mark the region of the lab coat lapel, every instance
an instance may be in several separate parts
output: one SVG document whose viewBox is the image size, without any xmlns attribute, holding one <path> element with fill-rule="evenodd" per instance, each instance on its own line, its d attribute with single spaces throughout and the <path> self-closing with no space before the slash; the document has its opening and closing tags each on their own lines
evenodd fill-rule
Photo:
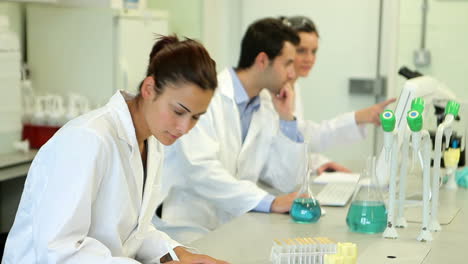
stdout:
<svg viewBox="0 0 468 264">
<path fill-rule="evenodd" d="M 247 168 L 251 168 L 251 162 L 254 162 L 257 166 L 256 161 L 258 155 L 262 155 L 264 153 L 257 153 L 256 148 L 260 143 L 256 142 L 261 139 L 257 138 L 261 135 L 261 130 L 266 129 L 271 129 L 271 125 L 267 121 L 272 121 L 267 118 L 268 114 L 265 108 L 264 102 L 261 99 L 261 103 L 259 109 L 253 113 L 248 132 L 244 141 L 240 152 L 237 161 L 237 167 L 239 171 L 239 175 L 242 179 L 246 179 L 250 177 L 251 173 L 249 173 Z"/>
<path fill-rule="evenodd" d="M 140 223 L 146 223 L 150 222 L 155 212 L 156 208 L 155 208 L 158 203 L 156 196 L 159 190 L 161 181 L 160 175 L 157 168 L 161 166 L 161 163 L 163 159 L 163 148 L 161 144 L 152 136 L 148 140 L 147 172 L 145 187 L 143 195 L 143 201 L 140 215 L 139 220 Z"/>
<path fill-rule="evenodd" d="M 142 198 L 143 178 L 143 174 L 144 174 L 142 161 L 136 137 L 135 130 L 130 112 L 127 105 L 124 96 L 131 96 L 123 91 L 118 91 L 111 99 L 108 106 L 114 108 L 116 114 L 115 118 L 117 123 L 117 133 L 119 138 L 128 144 L 130 153 L 130 162 L 134 175 L 127 175 L 129 182 L 134 183 L 137 190 L 139 194 L 135 205 L 137 208 L 141 208 Z"/>
<path fill-rule="evenodd" d="M 241 126 L 238 108 L 234 98 L 234 90 L 232 77 L 229 69 L 226 69 L 220 73 L 218 77 L 218 81 L 221 85 L 219 87 L 220 92 L 222 96 L 224 107 L 224 113 L 226 116 L 226 120 L 225 118 L 227 124 L 226 129 L 233 130 L 226 133 L 225 136 L 228 137 L 226 141 L 234 145 L 230 146 L 227 146 L 234 150 L 242 148 L 242 138 Z"/>
<path fill-rule="evenodd" d="M 138 145 L 132 147 L 131 155 L 130 160 L 132 168 L 132 171 L 135 173 L 132 178 L 136 184 L 136 185 L 138 192 L 138 207 L 141 210 L 143 191 L 143 182 L 144 174 L 143 165 L 140 152 L 138 146 Z"/>
</svg>

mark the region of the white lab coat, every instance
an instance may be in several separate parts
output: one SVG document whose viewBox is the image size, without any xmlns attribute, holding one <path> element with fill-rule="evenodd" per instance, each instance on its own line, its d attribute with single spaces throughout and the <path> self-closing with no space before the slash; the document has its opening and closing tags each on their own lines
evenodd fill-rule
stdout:
<svg viewBox="0 0 468 264">
<path fill-rule="evenodd" d="M 2 263 L 7 264 L 55 263 L 68 264 L 74 263 L 101 264 L 159 263 L 159 258 L 168 252 L 168 247 L 174 248 L 179 245 L 165 234 L 155 229 L 151 222 L 158 202 L 158 194 L 160 190 L 160 170 L 163 159 L 163 147 L 154 137 L 148 138 L 147 177 L 143 193 L 143 168 L 132 119 L 123 95 L 118 91 L 106 106 L 73 120 L 66 125 L 45 145 L 39 151 L 30 168 L 17 214 L 6 244 L 5 253 Z"/>
<path fill-rule="evenodd" d="M 168 196 L 164 201 L 163 212 L 163 224 L 156 216 L 154 222 L 157 227 L 181 242 L 189 242 L 226 222 L 255 208 L 267 193 L 256 185 L 260 180 L 283 192 L 293 192 L 303 176 L 304 145 L 291 140 L 279 130 L 279 118 L 274 109 L 270 98 L 265 90 L 260 94 L 261 103 L 258 111 L 254 112 L 245 141 L 242 144 L 241 127 L 238 109 L 235 100 L 231 73 L 227 69 L 218 75 L 218 87 L 207 112 L 190 132 L 173 145 L 166 149 L 166 158 L 163 171 L 163 178 L 171 178 L 174 184 Z"/>
<path fill-rule="evenodd" d="M 301 88 L 296 82 L 294 87 L 295 95 L 295 115 L 298 121 L 298 126 L 306 138 L 309 142 L 310 152 L 322 152 L 334 146 L 340 146 L 361 140 L 365 138 L 367 134 L 365 125 L 356 125 L 355 112 L 350 112 L 339 115 L 333 119 L 321 121 L 320 123 L 312 122 L 314 121 L 304 119 L 304 111 L 302 103 Z M 315 160 L 314 164 L 324 164 L 325 158 L 323 157 L 315 156 L 314 160 Z"/>
</svg>

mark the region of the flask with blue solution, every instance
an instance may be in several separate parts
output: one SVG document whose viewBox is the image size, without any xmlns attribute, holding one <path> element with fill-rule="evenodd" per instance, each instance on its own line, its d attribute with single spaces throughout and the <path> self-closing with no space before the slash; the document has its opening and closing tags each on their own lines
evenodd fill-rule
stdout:
<svg viewBox="0 0 468 264">
<path fill-rule="evenodd" d="M 356 192 L 354 193 L 352 201 L 347 214 L 346 221 L 347 225 L 352 232 L 371 234 L 380 233 L 385 230 L 387 222 L 387 212 L 385 204 L 383 200 L 382 191 L 382 187 L 378 182 L 375 176 L 375 157 L 370 157 L 367 161 L 367 165 L 360 178 Z"/>
<path fill-rule="evenodd" d="M 310 181 L 311 171 L 309 168 L 309 161 L 308 144 L 304 142 L 305 154 L 304 165 L 304 169 L 302 185 L 291 207 L 290 214 L 293 221 L 299 223 L 315 223 L 320 219 L 321 215 L 321 210 L 320 206 L 318 202 L 315 198 L 310 188 Z"/>
</svg>

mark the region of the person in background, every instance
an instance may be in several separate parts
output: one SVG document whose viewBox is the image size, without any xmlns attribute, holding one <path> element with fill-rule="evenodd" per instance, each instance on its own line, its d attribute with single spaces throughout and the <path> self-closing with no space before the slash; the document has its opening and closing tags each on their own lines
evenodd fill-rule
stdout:
<svg viewBox="0 0 468 264">
<path fill-rule="evenodd" d="M 201 44 L 192 40 L 179 41 L 176 36 L 162 37 L 154 44 L 146 78 L 141 82 L 139 95 L 133 96 L 123 91 L 118 91 L 105 106 L 70 121 L 55 134 L 39 151 L 30 168 L 14 223 L 8 237 L 2 264 L 39 263 L 43 264 L 94 263 L 132 264 L 143 263 L 226 263 L 204 255 L 194 254 L 153 226 L 151 220 L 157 205 L 157 197 L 161 187 L 160 176 L 164 156 L 163 145 L 171 145 L 194 126 L 206 110 L 217 86 L 215 63 Z"/>
<path fill-rule="evenodd" d="M 370 123 L 376 125 L 380 125 L 380 121 L 379 114 L 391 103 L 395 102 L 395 97 L 382 102 L 360 110 L 339 115 L 333 119 L 316 123 L 310 120 L 304 120 L 301 92 L 301 88 L 298 83 L 298 79 L 307 77 L 315 64 L 316 56 L 319 46 L 319 33 L 313 21 L 306 17 L 302 16 L 294 16 L 292 17 L 280 17 L 280 20 L 286 25 L 292 28 L 298 35 L 300 39 L 300 43 L 296 48 L 296 54 L 294 64 L 296 76 L 287 86 L 294 91 L 295 103 L 295 115 L 298 119 L 300 130 L 307 134 L 308 140 L 311 147 L 310 152 L 322 152 L 334 146 L 348 144 L 365 138 L 366 134 L 365 125 Z M 318 169 L 318 175 L 327 170 L 349 172 L 347 168 L 335 162 L 332 162 L 323 156 L 317 156 L 313 159 L 315 164 L 322 164 Z"/>
<path fill-rule="evenodd" d="M 218 75 L 219 86 L 206 114 L 200 120 L 199 124 L 185 137 L 167 149 L 167 158 L 164 165 L 163 178 L 173 179 L 173 184 L 162 208 L 162 220 L 156 214 L 153 222 L 159 228 L 180 241 L 190 242 L 236 217 L 252 210 L 269 213 L 284 213 L 288 212 L 296 195 L 293 191 L 303 176 L 302 169 L 304 162 L 304 146 L 293 112 L 293 98 L 282 90 L 286 83 L 290 82 L 295 78 L 294 65 L 296 46 L 299 42 L 297 34 L 279 20 L 274 18 L 266 18 L 254 22 L 248 28 L 242 40 L 240 58 L 237 68 L 227 68 Z M 265 183 L 286 194 L 275 196 L 256 186 L 259 181 Z M 269 93 L 275 95 L 273 102 Z"/>
</svg>

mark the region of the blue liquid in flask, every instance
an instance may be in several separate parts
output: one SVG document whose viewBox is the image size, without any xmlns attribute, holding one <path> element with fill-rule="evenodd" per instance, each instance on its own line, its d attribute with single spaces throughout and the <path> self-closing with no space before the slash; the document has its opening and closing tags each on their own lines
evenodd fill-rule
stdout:
<svg viewBox="0 0 468 264">
<path fill-rule="evenodd" d="M 290 213 L 291 217 L 295 222 L 300 223 L 313 223 L 318 221 L 321 215 L 321 210 L 318 201 L 313 198 L 296 198 L 293 203 Z"/>
<path fill-rule="evenodd" d="M 383 202 L 379 201 L 353 201 L 350 206 L 346 220 L 346 222 L 351 231 L 361 233 L 373 234 L 382 232 L 385 230 L 387 222 L 387 211 Z"/>
</svg>

